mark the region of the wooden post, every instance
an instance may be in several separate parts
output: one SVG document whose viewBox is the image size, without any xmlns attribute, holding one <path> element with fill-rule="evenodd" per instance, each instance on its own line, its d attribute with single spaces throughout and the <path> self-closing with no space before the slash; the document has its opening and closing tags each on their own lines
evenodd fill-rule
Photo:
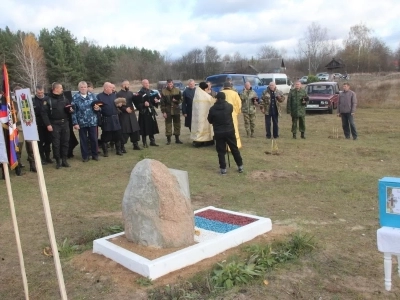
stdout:
<svg viewBox="0 0 400 300">
<path fill-rule="evenodd" d="M 23 256 L 18 226 L 15 210 L 14 202 L 13 197 L 10 180 L 9 173 L 8 164 L 6 163 L 2 163 L 4 173 L 5 177 L 6 185 L 9 201 L 12 219 L 14 230 L 16 240 L 19 259 L 24 289 L 25 295 L 25 299 L 29 299 L 29 294 L 26 274 L 25 269 Z M 0 126 L 0 130 L 4 130 Z"/>
<path fill-rule="evenodd" d="M 37 141 L 31 141 L 32 145 L 35 163 L 36 168 L 38 177 L 40 191 L 44 208 L 45 215 L 47 228 L 54 260 L 57 275 L 58 283 L 62 300 L 67 300 L 67 296 L 61 265 L 59 257 L 57 244 L 56 242 L 54 230 L 51 213 L 45 181 Z"/>
</svg>

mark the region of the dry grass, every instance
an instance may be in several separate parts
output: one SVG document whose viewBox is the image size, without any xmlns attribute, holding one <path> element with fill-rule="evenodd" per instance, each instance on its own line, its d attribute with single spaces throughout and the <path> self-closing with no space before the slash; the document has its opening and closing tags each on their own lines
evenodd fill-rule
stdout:
<svg viewBox="0 0 400 300">
<path fill-rule="evenodd" d="M 72 168 L 57 170 L 52 165 L 44 167 L 57 241 L 62 242 L 66 237 L 70 241 L 86 240 L 101 228 L 121 224 L 121 201 L 132 169 L 137 162 L 145 157 L 157 159 L 172 168 L 188 170 L 194 209 L 210 205 L 269 217 L 275 225 L 288 225 L 314 235 L 322 247 L 313 257 L 279 269 L 268 275 L 268 286 L 260 282 L 225 293 L 224 299 L 396 299 L 400 296 L 400 279 L 393 274 L 393 291 L 384 292 L 383 269 L 383 257 L 376 249 L 376 230 L 379 226 L 377 198 L 377 180 L 385 176 L 400 177 L 398 147 L 400 136 L 399 108 L 385 109 L 375 105 L 372 109 L 361 106 L 355 117 L 359 135 L 359 141 L 329 138 L 333 127 L 340 127 L 340 119 L 333 115 L 314 113 L 306 116 L 307 140 L 291 139 L 289 115 L 283 115 L 280 120 L 281 137 L 277 143 L 282 152 L 280 156 L 263 154 L 272 146 L 265 138 L 262 114 L 257 115 L 256 139 L 242 138 L 245 174 L 238 174 L 233 167 L 228 170 L 228 175 L 222 178 L 218 173 L 217 155 L 214 148 L 193 148 L 190 143 L 188 129 L 182 129 L 183 145 L 165 145 L 164 133 L 155 137 L 162 146 L 139 152 L 130 150 L 122 157 L 112 155 L 97 162 L 81 163 L 79 149 L 75 150 L 76 158 L 71 160 Z M 59 299 L 58 289 L 52 258 L 42 255 L 43 248 L 49 244 L 36 175 L 29 172 L 21 177 L 11 176 L 30 291 L 31 299 Z M 69 299 L 133 299 L 140 291 L 134 276 L 124 275 L 124 282 L 130 283 L 122 286 L 116 278 L 103 276 L 101 268 L 96 273 L 88 272 L 63 259 L 62 263 Z M 0 188 L 0 299 L 23 299 L 23 290 L 5 185 L 1 183 Z M 108 263 L 103 268 L 119 268 L 114 264 Z M 245 136 L 241 117 L 241 135 Z M 160 118 L 159 123 L 163 132 L 163 122 Z M 357 90 L 359 97 L 363 98 L 361 90 Z"/>
<path fill-rule="evenodd" d="M 394 73 L 384 76 L 380 76 L 369 74 L 355 74 L 351 76 L 351 80 L 349 82 L 353 91 L 356 92 L 358 101 L 358 107 L 363 108 L 400 108 L 400 73 Z"/>
</svg>

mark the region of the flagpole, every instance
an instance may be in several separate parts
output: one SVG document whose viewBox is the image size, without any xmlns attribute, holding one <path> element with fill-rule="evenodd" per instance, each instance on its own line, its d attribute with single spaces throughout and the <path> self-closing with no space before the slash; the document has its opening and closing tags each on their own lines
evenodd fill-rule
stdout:
<svg viewBox="0 0 400 300">
<path fill-rule="evenodd" d="M 25 299 L 29 300 L 29 295 L 28 286 L 23 256 L 20 238 L 17 220 L 16 216 L 14 203 L 9 173 L 8 164 L 3 162 L 2 164 L 5 177 L 6 185 L 9 201 L 12 219 L 15 235 L 17 246 L 20 265 L 25 295 Z M 1 128 L 0 126 L 0 130 L 4 130 Z"/>
<path fill-rule="evenodd" d="M 58 251 L 54 230 L 49 202 L 41 161 L 37 141 L 31 141 L 32 145 L 35 163 L 36 168 L 38 177 L 40 191 L 44 208 L 45 215 L 48 232 L 49 237 L 53 256 L 57 275 L 58 283 L 62 300 L 67 300 L 67 295 L 64 281 L 63 274 Z"/>
</svg>

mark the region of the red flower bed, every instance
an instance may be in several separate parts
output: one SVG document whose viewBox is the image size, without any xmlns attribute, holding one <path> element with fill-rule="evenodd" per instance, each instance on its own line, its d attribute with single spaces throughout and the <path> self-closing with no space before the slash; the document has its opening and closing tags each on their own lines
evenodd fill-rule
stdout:
<svg viewBox="0 0 400 300">
<path fill-rule="evenodd" d="M 258 219 L 251 218 L 247 217 L 223 212 L 209 209 L 195 214 L 197 216 L 202 217 L 207 219 L 221 222 L 236 225 L 242 226 L 247 225 L 258 220 Z"/>
</svg>

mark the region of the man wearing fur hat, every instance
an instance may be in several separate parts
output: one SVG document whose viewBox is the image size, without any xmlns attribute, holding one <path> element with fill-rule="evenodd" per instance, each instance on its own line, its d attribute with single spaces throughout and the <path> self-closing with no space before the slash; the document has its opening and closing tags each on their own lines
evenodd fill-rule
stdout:
<svg viewBox="0 0 400 300">
<path fill-rule="evenodd" d="M 122 153 L 126 153 L 125 145 L 130 137 L 133 146 L 133 150 L 141 150 L 137 142 L 140 140 L 140 129 L 135 112 L 135 107 L 133 101 L 134 97 L 133 93 L 129 89 L 129 81 L 125 79 L 122 83 L 121 89 L 116 95 L 118 99 L 122 98 L 126 99 L 125 104 L 120 107 L 119 119 L 120 121 L 122 133 Z"/>
</svg>

